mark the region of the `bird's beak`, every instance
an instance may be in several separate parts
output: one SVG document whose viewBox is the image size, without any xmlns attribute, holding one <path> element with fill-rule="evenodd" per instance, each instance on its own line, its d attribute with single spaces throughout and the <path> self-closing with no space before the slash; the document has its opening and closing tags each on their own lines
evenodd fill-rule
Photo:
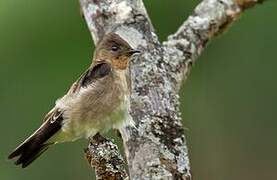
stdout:
<svg viewBox="0 0 277 180">
<path fill-rule="evenodd" d="M 141 53 L 141 51 L 139 50 L 133 50 L 133 49 L 129 51 L 126 53 L 130 56 L 132 56 L 132 55 Z"/>
</svg>

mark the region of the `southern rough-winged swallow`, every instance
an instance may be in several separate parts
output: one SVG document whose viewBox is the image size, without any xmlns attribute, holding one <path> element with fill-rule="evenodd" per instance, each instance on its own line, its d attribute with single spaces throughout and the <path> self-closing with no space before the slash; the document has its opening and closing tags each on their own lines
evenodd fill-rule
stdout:
<svg viewBox="0 0 277 180">
<path fill-rule="evenodd" d="M 20 165 L 24 168 L 32 162 L 53 144 L 75 140 L 84 137 L 89 137 L 94 135 L 99 132 L 105 131 L 112 128 L 120 128 L 129 123 L 130 119 L 128 114 L 130 85 L 128 77 L 128 73 L 129 61 L 133 54 L 140 52 L 135 50 L 124 40 L 117 33 L 108 33 L 98 44 L 95 51 L 93 63 L 70 88 L 66 95 L 56 101 L 54 108 L 45 116 L 43 124 L 28 138 L 21 144 L 9 155 L 9 159 L 19 156 L 15 164 Z"/>
</svg>

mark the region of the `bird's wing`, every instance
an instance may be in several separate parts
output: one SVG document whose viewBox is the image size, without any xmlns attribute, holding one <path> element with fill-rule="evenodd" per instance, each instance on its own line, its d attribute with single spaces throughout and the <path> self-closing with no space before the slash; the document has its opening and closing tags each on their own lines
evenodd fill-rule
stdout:
<svg viewBox="0 0 277 180">
<path fill-rule="evenodd" d="M 63 113 L 62 111 L 54 107 L 54 108 L 49 111 L 45 116 L 43 120 L 44 121 L 48 121 L 48 120 L 52 122 L 53 122 L 60 117 L 62 117 L 62 113 Z"/>
<path fill-rule="evenodd" d="M 81 87 L 85 87 L 91 84 L 97 80 L 106 76 L 112 71 L 111 65 L 108 63 L 101 61 L 99 61 L 84 72 L 81 76 L 71 87 L 68 93 L 70 94 L 73 93 L 77 93 L 80 91 Z"/>
<path fill-rule="evenodd" d="M 79 92 L 82 87 L 85 87 L 93 83 L 98 79 L 100 79 L 108 75 L 112 70 L 111 66 L 110 64 L 103 61 L 99 61 L 93 65 L 84 72 L 76 82 L 72 85 L 67 94 L 74 94 Z M 52 121 L 52 122 L 56 120 L 60 116 L 62 116 L 63 112 L 62 110 L 55 107 L 53 109 L 48 112 L 44 118 L 44 122 L 48 120 Z"/>
</svg>

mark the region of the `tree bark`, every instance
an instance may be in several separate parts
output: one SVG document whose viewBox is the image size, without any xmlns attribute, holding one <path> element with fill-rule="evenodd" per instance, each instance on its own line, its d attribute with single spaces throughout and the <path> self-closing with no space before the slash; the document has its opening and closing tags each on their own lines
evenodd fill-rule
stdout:
<svg viewBox="0 0 277 180">
<path fill-rule="evenodd" d="M 96 178 L 99 180 L 115 180 L 115 179 L 119 180 L 128 179 L 128 176 L 124 166 L 124 161 L 120 154 L 117 146 L 109 140 L 103 137 L 99 134 L 94 135 L 96 136 L 90 138 L 90 143 L 88 147 L 85 151 L 87 160 L 92 167 L 95 167 L 96 174 Z"/>
<path fill-rule="evenodd" d="M 204 0 L 197 6 L 192 14 L 183 24 L 175 34 L 169 36 L 166 42 L 160 43 L 148 16 L 142 0 L 80 0 L 81 8 L 93 38 L 96 44 L 108 31 L 114 31 L 126 40 L 132 47 L 144 51 L 140 56 L 132 61 L 130 65 L 130 71 L 132 88 L 130 100 L 130 114 L 137 128 L 127 127 L 121 130 L 129 171 L 130 179 L 182 179 L 191 180 L 191 175 L 190 166 L 184 131 L 181 121 L 180 105 L 178 92 L 182 84 L 187 77 L 193 64 L 202 52 L 211 38 L 225 31 L 239 16 L 246 8 L 250 7 L 262 1 L 256 0 Z"/>
</svg>

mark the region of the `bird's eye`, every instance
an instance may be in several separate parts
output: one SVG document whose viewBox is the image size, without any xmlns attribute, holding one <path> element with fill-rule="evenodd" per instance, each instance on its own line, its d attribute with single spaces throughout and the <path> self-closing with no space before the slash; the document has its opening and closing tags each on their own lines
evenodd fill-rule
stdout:
<svg viewBox="0 0 277 180">
<path fill-rule="evenodd" d="M 115 52 L 119 50 L 119 47 L 115 45 L 114 44 L 111 48 L 112 51 Z"/>
</svg>

